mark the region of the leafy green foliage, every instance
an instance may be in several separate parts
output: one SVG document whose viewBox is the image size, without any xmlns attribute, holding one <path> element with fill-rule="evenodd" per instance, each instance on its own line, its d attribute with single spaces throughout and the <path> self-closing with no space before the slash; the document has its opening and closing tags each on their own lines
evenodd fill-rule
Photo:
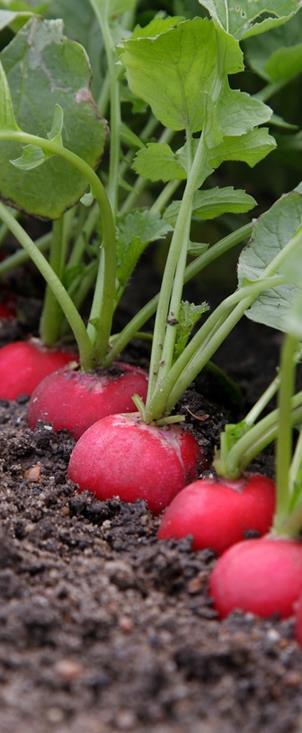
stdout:
<svg viewBox="0 0 302 733">
<path fill-rule="evenodd" d="M 58 143 L 62 136 L 64 145 L 84 159 L 93 167 L 97 164 L 104 146 L 105 134 L 104 122 L 98 116 L 89 88 L 90 69 L 84 49 L 78 44 L 64 38 L 62 21 L 45 21 L 34 19 L 27 24 L 1 53 L 1 58 L 7 77 L 14 106 L 17 111 L 17 122 L 24 131 L 44 137 L 50 137 Z M 46 159 L 42 167 L 31 165 L 38 154 L 30 150 L 25 153 L 27 163 L 23 167 L 23 173 L 9 162 L 22 158 L 22 148 L 18 143 L 0 142 L 0 194 L 19 208 L 33 214 L 55 219 L 68 207 L 74 204 L 84 194 L 88 182 L 69 164 L 57 157 Z"/>
<path fill-rule="evenodd" d="M 161 180 L 165 182 L 172 180 L 182 180 L 186 178 L 186 172 L 176 155 L 168 144 L 156 143 L 150 143 L 137 153 L 132 167 L 138 174 L 147 179 L 153 181 Z"/>
<path fill-rule="evenodd" d="M 103 41 L 101 31 L 95 13 L 88 0 L 77 2 L 74 0 L 49 0 L 47 10 L 47 17 L 51 19 L 61 18 L 64 22 L 64 29 L 67 37 L 80 43 L 85 47 L 88 54 L 92 69 L 92 92 L 96 95 L 100 94 L 106 71 L 105 67 Z"/>
<path fill-rule="evenodd" d="M 0 129 L 7 130 L 18 130 L 19 128 L 16 121 L 13 106 L 12 100 L 9 87 L 5 73 L 2 65 L 0 60 Z"/>
<path fill-rule="evenodd" d="M 236 190 L 232 187 L 221 188 L 215 187 L 215 188 L 196 192 L 194 196 L 193 205 L 193 216 L 198 219 L 205 220 L 209 220 L 226 213 L 244 213 L 252 209 L 256 204 L 255 199 L 243 190 Z M 172 225 L 175 224 L 179 209 L 180 201 L 173 201 L 166 210 L 163 218 Z"/>
<path fill-rule="evenodd" d="M 253 281 L 263 276 L 264 270 L 289 242 L 301 225 L 302 217 L 302 194 L 297 190 L 282 197 L 256 222 L 252 239 L 248 246 L 241 253 L 238 267 L 239 285 L 243 284 L 246 280 Z M 298 285 L 291 275 L 288 283 L 266 291 L 261 294 L 246 314 L 251 320 L 267 325 L 282 331 L 288 331 L 288 317 L 296 300 L 301 292 L 301 278 Z M 300 270 L 302 258 L 302 238 L 300 250 L 295 252 L 295 266 L 298 274 Z M 279 275 L 284 273 L 284 265 L 280 264 Z"/>
<path fill-rule="evenodd" d="M 32 12 L 16 12 L 5 10 L 0 10 L 0 31 L 7 27 L 14 29 L 21 26 L 32 16 Z"/>
<path fill-rule="evenodd" d="M 171 231 L 171 227 L 161 219 L 160 215 L 144 209 L 133 211 L 126 215 L 119 221 L 117 235 L 117 276 L 119 284 L 118 293 L 119 298 L 133 271 L 139 259 L 149 243 L 156 241 L 163 238 Z"/>
<path fill-rule="evenodd" d="M 287 22 L 288 19 L 298 11 L 300 5 L 298 0 L 241 0 L 240 2 L 231 4 L 229 0 L 199 0 L 200 4 L 207 9 L 211 17 L 223 28 L 238 39 L 242 39 L 260 34 L 270 30 L 275 27 Z"/>
<path fill-rule="evenodd" d="M 143 30 L 143 35 L 138 36 L 138 32 L 142 33 L 141 29 L 123 43 L 121 50 L 121 59 L 125 65 L 128 82 L 133 93 L 144 100 L 150 105 L 155 116 L 167 127 L 174 130 L 189 129 L 192 133 L 201 130 L 205 122 L 209 99 L 213 93 L 213 87 L 220 75 L 225 79 L 227 74 L 239 72 L 242 68 L 242 56 L 238 43 L 208 20 L 196 18 L 192 20 L 174 23 L 174 27 L 169 18 L 166 27 L 164 19 L 157 19 Z M 167 26 L 169 30 L 163 31 Z"/>
<path fill-rule="evenodd" d="M 218 168 L 222 162 L 229 160 L 232 161 L 241 161 L 246 163 L 251 167 L 253 167 L 277 146 L 273 137 L 271 136 L 266 128 L 255 129 L 242 136 L 226 136 L 221 143 L 211 150 L 209 154 L 209 161 L 213 168 Z"/>
<path fill-rule="evenodd" d="M 199 305 L 196 305 L 187 301 L 182 301 L 181 304 L 177 326 L 176 337 L 174 352 L 174 361 L 178 358 L 183 351 L 187 344 L 191 333 L 195 325 L 200 319 L 209 309 L 208 303 L 204 302 Z"/>
<path fill-rule="evenodd" d="M 275 28 L 267 35 L 258 37 L 251 39 L 247 42 L 247 55 L 248 61 L 253 70 L 266 80 L 275 82 L 284 81 L 288 81 L 298 75 L 302 70 L 302 9 L 301 11 L 285 25 L 279 28 Z"/>
</svg>

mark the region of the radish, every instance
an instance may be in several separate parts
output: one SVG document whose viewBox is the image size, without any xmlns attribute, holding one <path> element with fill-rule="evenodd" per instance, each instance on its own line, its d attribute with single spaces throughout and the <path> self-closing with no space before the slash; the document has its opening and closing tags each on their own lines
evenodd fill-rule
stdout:
<svg viewBox="0 0 302 733">
<path fill-rule="evenodd" d="M 116 496 L 127 502 L 133 502 L 139 499 L 145 500 L 152 512 L 159 513 L 182 488 L 196 476 L 198 459 L 203 458 L 194 436 L 177 426 L 157 427 L 145 424 L 137 415 L 119 415 L 109 416 L 97 422 L 84 433 L 73 450 L 68 469 L 69 478 L 80 486 L 80 490 L 90 490 L 100 499 L 104 500 Z"/>
<path fill-rule="evenodd" d="M 131 395 L 136 394 L 145 400 L 147 389 L 147 376 L 143 369 L 121 362 L 105 372 L 87 373 L 71 370 L 61 370 L 46 377 L 37 387 L 33 393 L 28 408 L 28 422 L 30 427 L 34 428 L 39 420 L 52 425 L 55 430 L 65 429 L 78 438 L 96 421 L 109 415 L 121 412 L 133 412 L 134 406 Z"/>
<path fill-rule="evenodd" d="M 265 617 L 275 614 L 285 618 L 293 614 L 294 604 L 302 590 L 302 543 L 288 539 L 264 538 L 259 540 L 250 540 L 236 544 L 232 547 L 218 560 L 210 579 L 210 593 L 214 601 L 215 606 L 222 619 L 236 609 L 241 609 Z"/>
<path fill-rule="evenodd" d="M 44 377 L 50 373 L 77 359 L 76 355 L 70 352 L 46 349 L 34 340 L 25 342 L 19 341 L 6 345 L 0 349 L 0 399 L 15 399 L 19 396 L 25 394 L 30 395 L 35 388 Z"/>
<path fill-rule="evenodd" d="M 275 487 L 273 481 L 265 476 L 257 475 L 252 475 L 236 481 L 218 480 L 210 479 L 198 480 L 185 488 L 176 496 L 163 515 L 158 534 L 159 539 L 180 538 L 191 535 L 193 539 L 192 547 L 196 550 L 209 548 L 220 554 L 229 547 L 244 538 L 249 531 L 255 531 L 260 534 L 265 534 L 271 526 L 275 503 Z"/>
</svg>

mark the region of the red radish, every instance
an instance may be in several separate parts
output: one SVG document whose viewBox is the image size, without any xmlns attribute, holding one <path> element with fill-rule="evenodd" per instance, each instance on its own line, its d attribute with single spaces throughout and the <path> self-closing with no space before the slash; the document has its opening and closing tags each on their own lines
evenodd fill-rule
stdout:
<svg viewBox="0 0 302 733">
<path fill-rule="evenodd" d="M 302 544 L 294 540 L 286 539 L 263 538 L 259 540 L 250 540 L 236 544 L 232 547 L 218 560 L 210 579 L 210 593 L 213 598 L 215 606 L 221 617 L 225 617 L 237 608 L 263 617 L 268 617 L 275 613 L 284 619 L 293 613 L 295 602 L 302 591 Z"/>
<path fill-rule="evenodd" d="M 78 438 L 92 425 L 97 421 L 109 415 L 122 412 L 132 412 L 136 409 L 131 397 L 137 393 L 144 401 L 147 391 L 147 374 L 140 368 L 124 363 L 117 363 L 114 368 L 106 372 L 86 373 L 79 371 L 61 370 L 46 377 L 38 386 L 32 395 L 28 409 L 28 422 L 31 428 L 34 428 L 39 420 L 51 424 L 55 430 L 66 429 Z"/>
<path fill-rule="evenodd" d="M 255 531 L 264 535 L 271 527 L 275 505 L 275 487 L 273 481 L 265 476 L 257 475 L 251 475 L 237 481 L 228 481 L 224 479 L 213 480 L 209 479 L 199 480 L 186 487 L 176 496 L 163 515 L 158 534 L 159 539 L 182 538 L 189 535 L 193 537 L 192 547 L 196 550 L 209 548 L 220 554 L 229 547 L 244 538 L 247 531 Z"/>
<path fill-rule="evenodd" d="M 133 502 L 139 499 L 145 499 L 150 509 L 156 513 L 161 511 L 184 486 L 196 476 L 197 468 L 200 452 L 197 442 L 193 436 L 178 426 L 158 427 L 147 425 L 136 415 L 111 415 L 97 422 L 84 433 L 76 445 L 71 456 L 68 472 L 69 478 L 79 485 L 81 490 L 90 490 L 100 499 L 104 500 L 116 496 L 127 502 Z"/>
<path fill-rule="evenodd" d="M 69 352 L 50 350 L 42 346 L 36 341 L 32 340 L 27 342 L 19 341 L 6 345 L 0 349 L 0 399 L 15 399 L 19 396 L 25 394 L 30 395 L 40 381 L 48 374 L 73 361 L 77 360 L 76 355 Z"/>
</svg>

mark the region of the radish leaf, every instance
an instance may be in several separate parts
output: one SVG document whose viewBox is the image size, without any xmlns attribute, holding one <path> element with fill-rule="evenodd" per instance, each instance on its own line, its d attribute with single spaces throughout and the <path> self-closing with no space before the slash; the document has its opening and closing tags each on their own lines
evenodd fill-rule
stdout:
<svg viewBox="0 0 302 733">
<path fill-rule="evenodd" d="M 199 0 L 200 4 L 207 9 L 211 17 L 223 28 L 229 33 L 239 39 L 245 38 L 263 33 L 271 29 L 284 23 L 297 12 L 300 6 L 299 0 L 241 0 L 241 2 L 230 4 L 229 0 Z"/>
<path fill-rule="evenodd" d="M 132 166 L 136 173 L 147 179 L 154 181 L 161 180 L 165 182 L 172 180 L 181 180 L 186 179 L 186 171 L 177 158 L 177 155 L 172 150 L 168 144 L 156 143 L 150 143 L 136 154 L 133 166 Z"/>
<path fill-rule="evenodd" d="M 241 51 L 237 42 L 206 19 L 197 18 L 175 24 L 175 19 L 156 19 L 150 25 L 138 31 L 123 43 L 120 54 L 126 69 L 127 78 L 131 91 L 150 105 L 155 116 L 167 127 L 174 130 L 188 129 L 192 132 L 200 131 L 204 125 L 208 104 L 212 102 L 213 86 L 221 75 L 223 82 L 227 74 L 239 72 L 243 68 Z M 164 33 L 162 28 L 169 28 Z"/>
<path fill-rule="evenodd" d="M 257 203 L 254 198 L 242 190 L 236 190 L 232 187 L 221 188 L 215 187 L 215 188 L 196 192 L 193 201 L 193 216 L 202 220 L 207 220 L 215 218 L 226 213 L 244 213 L 252 209 Z M 180 201 L 174 201 L 169 205 L 164 214 L 164 220 L 173 225 L 175 224 L 179 209 Z"/>
<path fill-rule="evenodd" d="M 245 280 L 252 281 L 262 277 L 265 269 L 284 248 L 294 235 L 301 224 L 302 218 L 302 193 L 296 190 L 280 198 L 270 209 L 259 218 L 255 225 L 252 239 L 240 254 L 238 267 L 239 285 L 244 284 Z M 267 325 L 282 331 L 287 331 L 288 316 L 292 309 L 294 301 L 298 298 L 301 291 L 301 278 L 298 285 L 291 276 L 289 284 L 282 285 L 263 292 L 245 314 L 252 320 Z M 296 269 L 300 270 L 300 264 L 302 260 L 302 243 L 299 251 L 295 252 Z M 285 272 L 284 265 L 280 265 L 280 269 L 277 275 Z"/>
<path fill-rule="evenodd" d="M 60 144 L 61 133 L 64 145 L 84 159 L 92 166 L 96 166 L 103 151 L 105 135 L 104 122 L 99 118 L 89 89 L 90 69 L 85 51 L 80 45 L 64 38 L 62 21 L 44 21 L 36 18 L 27 24 L 0 54 L 10 88 L 18 123 L 24 131 L 44 137 L 48 134 Z M 22 147 L 18 143 L 0 142 L 0 196 L 9 200 L 17 207 L 29 213 L 55 219 L 82 197 L 87 187 L 87 182 L 73 167 L 57 156 L 50 156 L 41 168 L 31 165 L 34 157 L 31 151 L 25 153 L 28 165 L 23 166 L 23 176 L 9 161 L 22 159 Z"/>
<path fill-rule="evenodd" d="M 195 325 L 200 319 L 209 309 L 209 305 L 205 302 L 201 303 L 200 305 L 196 305 L 187 301 L 182 301 L 181 304 L 179 314 L 178 321 L 175 325 L 177 326 L 176 337 L 174 352 L 174 362 L 180 356 L 187 344 L 191 333 Z"/>
</svg>

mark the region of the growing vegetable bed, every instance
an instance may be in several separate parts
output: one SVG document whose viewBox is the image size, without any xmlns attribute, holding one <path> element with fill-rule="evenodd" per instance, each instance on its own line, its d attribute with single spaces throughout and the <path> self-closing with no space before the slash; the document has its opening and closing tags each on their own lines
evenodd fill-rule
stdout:
<svg viewBox="0 0 302 733">
<path fill-rule="evenodd" d="M 219 621 L 207 593 L 208 576 L 216 561 L 209 551 L 191 552 L 189 540 L 157 543 L 156 536 L 159 520 L 150 514 L 143 502 L 131 505 L 114 500 L 99 503 L 89 492 L 78 494 L 66 477 L 66 467 L 74 441 L 71 437 L 40 428 L 31 433 L 25 422 L 26 404 L 1 402 L 1 568 L 0 572 L 1 602 L 1 705 L 0 720 L 2 733 L 83 733 L 126 731 L 164 733 L 233 733 L 238 730 L 265 733 L 300 733 L 302 710 L 302 654 L 293 637 L 293 621 L 259 620 L 249 614 L 235 613 L 223 622 Z M 244 325 L 220 356 L 232 375 L 240 379 L 244 396 L 251 402 L 271 376 L 279 337 L 254 324 Z M 204 400 L 204 386 L 188 392 L 181 406 L 198 417 L 209 416 L 203 421 L 189 417 L 189 422 L 200 441 L 210 451 L 225 418 L 227 399 L 218 404 Z M 263 371 L 255 370 L 253 336 L 263 354 Z M 272 472 L 272 455 L 262 458 L 267 472 Z M 214 381 L 212 395 L 218 391 Z"/>
</svg>

